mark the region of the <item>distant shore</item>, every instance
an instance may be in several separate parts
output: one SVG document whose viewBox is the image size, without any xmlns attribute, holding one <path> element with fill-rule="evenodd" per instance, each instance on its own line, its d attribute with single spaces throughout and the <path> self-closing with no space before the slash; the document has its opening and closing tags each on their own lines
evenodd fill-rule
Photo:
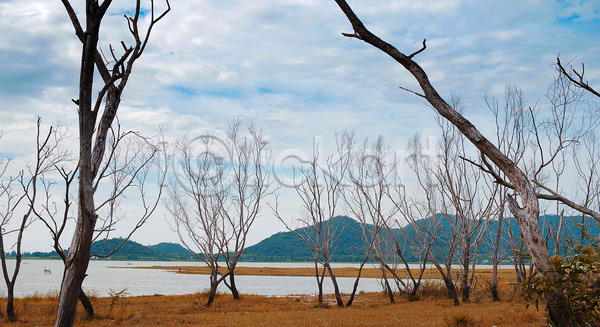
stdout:
<svg viewBox="0 0 600 327">
<path fill-rule="evenodd" d="M 292 268 L 270 267 L 244 267 L 240 266 L 235 269 L 235 275 L 264 276 L 301 276 L 308 277 L 315 276 L 315 268 Z M 210 269 L 205 266 L 151 266 L 143 267 L 119 266 L 119 268 L 140 269 L 160 269 L 183 274 L 202 274 L 206 275 L 210 274 Z M 342 268 L 334 268 L 333 271 L 336 277 L 347 277 L 354 278 L 358 276 L 359 269 L 352 267 L 344 267 Z M 516 278 L 514 270 L 510 269 L 498 269 L 498 276 L 499 280 L 505 283 L 512 282 L 516 282 Z M 361 270 L 361 278 L 382 278 L 382 273 L 381 269 L 368 267 Z M 492 279 L 492 269 L 484 268 L 486 269 L 479 268 L 474 271 L 478 281 L 482 282 Z M 436 268 L 427 268 L 423 275 L 422 279 L 441 279 L 441 276 Z M 409 278 L 405 269 L 398 268 L 397 273 L 398 277 L 403 278 Z M 452 278 L 456 280 L 456 276 L 460 273 L 460 269 L 451 269 Z M 419 270 L 412 269 L 412 273 L 415 278 L 418 278 Z M 390 273 L 386 272 L 387 278 L 393 278 Z"/>
</svg>

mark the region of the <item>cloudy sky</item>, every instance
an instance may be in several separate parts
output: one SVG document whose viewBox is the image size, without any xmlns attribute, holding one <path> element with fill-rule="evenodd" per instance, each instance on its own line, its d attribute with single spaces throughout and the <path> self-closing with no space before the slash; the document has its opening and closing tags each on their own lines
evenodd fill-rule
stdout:
<svg viewBox="0 0 600 327">
<path fill-rule="evenodd" d="M 136 64 L 119 111 L 122 128 L 151 133 L 156 125 L 162 125 L 171 140 L 186 134 L 193 137 L 208 129 L 222 131 L 233 118 L 240 117 L 261 127 L 270 139 L 275 155 L 293 149 L 312 155 L 313 137 L 321 137 L 323 149 L 333 149 L 335 132 L 354 129 L 359 138 L 375 138 L 382 134 L 393 149 L 402 149 L 409 137 L 418 132 L 426 136 L 438 134 L 433 111 L 418 97 L 398 88 L 418 89 L 409 73 L 382 53 L 358 40 L 342 37 L 341 32 L 351 32 L 350 25 L 333 0 L 264 0 L 246 1 L 224 0 L 171 0 L 172 11 L 156 26 L 147 51 Z M 522 87 L 530 103 L 543 102 L 546 89 L 551 82 L 557 55 L 578 67 L 584 61 L 589 79 L 600 78 L 600 2 L 593 0 L 528 0 L 506 1 L 452 0 L 349 0 L 350 5 L 371 31 L 407 54 L 419 50 L 422 40 L 427 38 L 427 49 L 416 57 L 442 95 L 460 94 L 467 109 L 467 117 L 484 129 L 492 123 L 483 100 L 484 94 L 501 98 L 507 82 Z M 0 153 L 3 158 L 27 158 L 33 153 L 35 118 L 40 115 L 46 124 L 60 120 L 70 125 L 76 137 L 77 111 L 70 98 L 76 98 L 81 45 L 59 0 L 0 0 L 0 129 L 5 133 L 0 142 Z M 132 12 L 133 1 L 115 0 L 103 24 L 100 45 L 103 50 L 120 41 L 130 42 L 123 14 Z M 146 244 L 178 240 L 165 221 L 168 217 L 161 211 L 133 239 Z M 284 228 L 266 207 L 252 233 L 250 242 L 254 243 Z M 34 224 L 28 233 L 33 236 L 26 241 L 26 250 L 50 250 L 50 240 L 42 225 Z M 287 196 L 282 210 L 291 217 L 299 212 L 299 203 Z M 84 1 L 72 0 L 81 20 Z"/>
</svg>

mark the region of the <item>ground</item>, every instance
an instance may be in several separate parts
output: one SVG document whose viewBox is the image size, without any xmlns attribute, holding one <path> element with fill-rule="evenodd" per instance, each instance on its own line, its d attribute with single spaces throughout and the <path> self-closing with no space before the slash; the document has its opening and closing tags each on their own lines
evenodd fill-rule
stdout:
<svg viewBox="0 0 600 327">
<path fill-rule="evenodd" d="M 399 297 L 396 304 L 390 304 L 387 296 L 381 293 L 358 293 L 352 308 L 336 308 L 334 299 L 328 297 L 324 306 L 318 305 L 313 297 L 303 296 L 272 297 L 245 295 L 239 300 L 235 300 L 228 294 L 219 294 L 211 308 L 205 308 L 206 294 L 197 294 L 177 296 L 153 296 L 92 298 L 97 316 L 87 320 L 80 305 L 75 326 L 344 326 L 546 326 L 544 311 L 537 311 L 533 306 L 527 307 L 519 295 L 508 286 L 502 286 L 501 293 L 502 302 L 492 302 L 489 293 L 484 287 L 476 288 L 472 295 L 472 302 L 455 307 L 450 300 L 444 299 L 444 289 L 430 285 L 418 301 L 411 302 Z M 55 295 L 49 295 L 17 299 L 15 308 L 20 320 L 13 323 L 6 323 L 6 316 L 2 317 L 2 325 L 11 326 L 53 326 L 58 301 Z M 0 299 L 3 312 L 6 304 L 6 299 Z"/>
</svg>

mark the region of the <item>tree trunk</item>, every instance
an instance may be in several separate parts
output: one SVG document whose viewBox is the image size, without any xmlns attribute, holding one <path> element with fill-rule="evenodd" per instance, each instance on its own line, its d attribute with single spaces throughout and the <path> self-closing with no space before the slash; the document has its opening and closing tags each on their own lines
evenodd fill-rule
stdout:
<svg viewBox="0 0 600 327">
<path fill-rule="evenodd" d="M 490 289 L 491 287 L 492 300 L 496 302 L 497 301 L 499 301 L 499 298 L 497 284 L 495 281 L 492 281 L 491 285 Z"/>
<path fill-rule="evenodd" d="M 90 318 L 94 316 L 94 310 L 93 306 L 91 302 L 83 290 L 84 289 L 80 289 L 79 296 L 79 300 L 82 305 L 84 308 L 86 313 L 86 317 Z M 56 253 L 60 256 L 64 265 L 66 262 L 66 256 L 64 252 L 60 247 L 59 243 L 55 240 L 54 248 Z"/>
<path fill-rule="evenodd" d="M 60 292 L 57 314 L 56 326 L 72 326 L 75 318 L 79 295 L 83 281 L 86 275 L 87 268 L 89 264 L 91 241 L 94 228 L 90 225 L 95 222 L 95 218 L 92 212 L 86 211 L 83 206 L 79 213 L 84 219 L 78 219 L 77 228 L 70 249 L 67 259 Z"/>
<path fill-rule="evenodd" d="M 451 279 L 445 276 L 444 281 L 444 282 L 446 286 L 448 294 L 448 297 L 453 300 L 454 307 L 455 306 L 459 306 L 460 304 L 457 294 L 457 291 Z"/>
<path fill-rule="evenodd" d="M 463 251 L 463 260 L 462 277 L 461 275 L 462 281 L 461 291 L 462 295 L 462 302 L 467 304 L 470 300 L 470 293 L 471 285 L 469 279 L 469 271 L 471 256 L 470 258 L 471 248 L 471 237 L 467 236 L 464 241 L 465 245 Z"/>
<path fill-rule="evenodd" d="M 384 277 L 383 275 L 385 286 L 386 284 L 385 288 L 386 287 L 389 299 L 391 304 L 395 303 L 395 300 L 392 288 L 391 287 L 388 280 L 385 275 L 385 273 L 384 272 Z"/>
<path fill-rule="evenodd" d="M 349 299 L 347 303 L 346 302 L 346 307 L 351 307 L 352 304 L 357 290 L 362 271 L 365 264 L 368 259 L 368 255 L 360 264 L 357 276 L 353 285 L 353 289 Z"/>
<path fill-rule="evenodd" d="M 79 184 L 78 215 L 76 227 L 66 261 L 60 293 L 55 327 L 72 326 L 76 315 L 77 303 L 82 284 L 85 277 L 90 257 L 90 249 L 96 220 L 94 200 L 92 159 L 92 140 L 95 128 L 96 115 L 93 111 L 92 99 L 95 58 L 101 20 L 110 2 L 101 7 L 92 1 L 86 1 L 86 32 L 83 44 L 79 88 L 79 131 L 80 135 L 79 158 Z"/>
<path fill-rule="evenodd" d="M 492 259 L 492 278 L 491 285 L 492 301 L 499 301 L 498 290 L 498 274 L 499 256 L 499 252 L 501 235 L 501 231 L 503 220 L 504 204 L 502 204 L 498 218 L 498 228 L 496 237 L 494 245 L 494 253 Z"/>
<path fill-rule="evenodd" d="M 209 296 L 205 305 L 203 306 L 208 307 L 210 307 L 214 301 L 216 294 L 217 289 L 217 285 L 214 285 L 212 282 L 209 293 Z"/>
<path fill-rule="evenodd" d="M 417 295 L 418 288 L 420 287 L 420 282 L 418 282 L 413 284 L 413 288 L 412 289 L 408 295 L 408 298 L 409 302 L 416 301 L 419 299 Z"/>
<path fill-rule="evenodd" d="M 210 289 L 209 294 L 205 307 L 210 307 L 214 301 L 214 300 L 216 296 L 217 288 L 219 283 L 218 276 L 216 271 L 212 272 L 211 271 L 210 282 Z"/>
<path fill-rule="evenodd" d="M 318 262 L 316 258 L 314 262 L 315 268 L 315 274 L 318 286 L 318 304 L 323 304 L 323 282 L 325 274 L 325 269 L 324 267 L 322 273 L 319 273 L 318 264 Z"/>
<path fill-rule="evenodd" d="M 462 301 L 463 303 L 467 303 L 470 302 L 470 293 L 471 285 L 469 284 L 467 279 L 463 279 L 462 292 Z"/>
<path fill-rule="evenodd" d="M 94 316 L 94 311 L 93 306 L 89 299 L 82 289 L 80 289 L 79 296 L 79 300 L 80 302 L 84 308 L 86 313 L 86 317 L 90 318 Z"/>
<path fill-rule="evenodd" d="M 318 280 L 318 304 L 323 304 L 323 279 L 319 280 L 321 281 Z"/>
<path fill-rule="evenodd" d="M 554 293 L 549 294 L 547 298 L 546 309 L 548 313 L 550 325 L 558 327 L 571 327 L 580 326 L 576 322 L 573 316 L 572 311 L 568 302 L 563 293 L 563 288 L 558 286 Z"/>
<path fill-rule="evenodd" d="M 231 269 L 229 272 L 229 283 L 230 281 L 229 288 L 230 290 L 234 299 L 239 300 L 240 298 L 240 296 L 235 283 L 234 270 L 235 269 Z"/>
<path fill-rule="evenodd" d="M 341 297 L 339 289 L 335 275 L 334 275 L 330 265 L 328 264 L 330 263 L 326 263 L 326 266 L 329 273 L 330 278 L 333 284 L 337 305 L 338 307 L 342 308 L 344 307 L 344 303 Z"/>
<path fill-rule="evenodd" d="M 13 322 L 17 320 L 17 317 L 14 310 L 14 288 L 12 285 L 8 287 L 7 292 L 7 308 L 6 306 L 8 322 L 9 321 Z"/>
</svg>

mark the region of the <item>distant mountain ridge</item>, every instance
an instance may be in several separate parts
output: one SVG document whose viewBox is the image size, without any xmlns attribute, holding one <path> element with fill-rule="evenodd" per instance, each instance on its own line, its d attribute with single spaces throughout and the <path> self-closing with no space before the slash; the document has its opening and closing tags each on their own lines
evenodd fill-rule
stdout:
<svg viewBox="0 0 600 327">
<path fill-rule="evenodd" d="M 254 245 L 247 248 L 241 260 L 245 261 L 266 262 L 277 261 L 304 262 L 313 260 L 310 250 L 302 239 L 294 232 L 289 231 L 275 234 Z M 343 216 L 338 216 L 333 218 L 331 225 L 332 230 L 343 230 L 329 259 L 333 262 L 359 262 L 363 260 L 366 246 L 360 237 L 361 227 L 359 222 L 351 218 Z M 391 230 L 401 245 L 406 245 L 403 250 L 404 257 L 410 262 L 418 262 L 418 256 L 411 248 L 406 238 L 416 237 L 412 225 L 407 225 L 401 228 Z M 565 217 L 561 240 L 569 239 L 577 241 L 580 228 L 581 217 Z M 557 226 L 559 217 L 555 215 L 542 215 L 540 219 L 540 227 L 543 234 L 547 235 L 549 225 Z M 600 235 L 600 227 L 588 218 L 584 226 L 588 233 L 595 235 Z M 520 235 L 519 227 L 514 218 L 503 218 L 508 223 L 501 228 L 506 229 L 508 224 L 514 236 Z M 439 219 L 441 214 L 436 214 L 438 219 L 441 223 L 439 228 L 449 233 L 452 228 L 447 220 Z M 495 235 L 498 227 L 498 221 L 492 221 L 487 233 Z M 417 220 L 415 224 L 431 224 L 433 217 Z M 554 240 L 550 236 L 547 243 L 552 255 L 554 251 Z M 478 260 L 485 260 L 487 255 L 484 249 L 480 248 Z M 500 245 L 505 251 L 509 251 L 509 243 L 504 239 Z M 382 237 L 392 237 L 388 232 L 382 232 Z M 370 224 L 367 228 L 374 228 Z M 445 233 L 437 233 L 441 236 Z M 488 239 L 493 237 L 489 234 Z"/>
<path fill-rule="evenodd" d="M 255 262 L 307 262 L 312 261 L 312 254 L 304 241 L 294 232 L 289 231 L 277 233 L 252 246 L 246 248 L 241 260 Z M 162 243 L 146 246 L 134 241 L 128 241 L 109 259 L 116 260 L 171 261 L 199 261 L 198 257 L 178 243 Z M 339 232 L 339 237 L 332 251 L 330 260 L 334 262 L 359 262 L 363 260 L 366 246 L 360 237 L 361 233 L 361 226 L 359 222 L 346 216 L 335 216 L 332 220 L 330 225 L 333 231 Z M 122 242 L 123 238 L 112 238 L 114 239 L 96 241 L 92 244 L 91 253 L 96 254 L 108 254 Z M 562 238 L 577 239 L 581 217 L 571 217 L 565 220 Z M 411 225 L 403 226 L 404 234 L 399 228 L 391 231 L 396 236 L 401 244 L 408 244 L 404 237 L 414 237 L 414 232 Z M 540 224 L 543 234 L 548 234 L 548 223 L 556 227 L 558 218 L 556 215 L 546 215 L 540 217 Z M 42 252 L 24 253 L 22 258 L 49 259 L 60 259 L 56 252 Z M 589 220 L 584 224 L 587 232 L 594 235 L 600 234 L 600 227 Z M 514 235 L 519 235 L 519 230 L 514 218 L 505 218 L 511 228 Z M 407 245 L 404 254 L 408 261 L 416 261 L 417 257 Z M 494 233 L 497 229 L 497 222 L 493 221 L 487 233 Z M 440 228 L 448 231 L 452 228 L 447 221 L 443 221 Z M 415 222 L 419 224 L 428 224 L 433 218 L 426 218 Z M 312 227 L 304 227 L 297 230 L 303 233 L 310 232 Z M 548 247 L 552 250 L 554 246 L 554 242 L 550 236 Z M 15 252 L 7 253 L 7 257 L 15 257 Z M 482 249 L 480 259 L 484 259 L 485 254 Z M 508 244 L 504 242 L 501 247 L 507 248 Z M 382 233 L 383 237 L 391 237 L 386 233 Z"/>
<path fill-rule="evenodd" d="M 165 242 L 153 245 L 146 246 L 134 241 L 127 240 L 120 249 L 110 256 L 111 260 L 133 261 L 137 260 L 142 261 L 190 261 L 199 259 L 191 252 L 178 243 L 169 243 Z M 114 238 L 112 239 L 95 241 L 91 247 L 91 254 L 106 255 L 122 243 L 123 238 Z M 23 258 L 36 259 L 61 259 L 55 251 L 49 252 L 27 252 L 23 253 Z M 9 257 L 15 257 L 14 251 L 6 254 Z"/>
</svg>

